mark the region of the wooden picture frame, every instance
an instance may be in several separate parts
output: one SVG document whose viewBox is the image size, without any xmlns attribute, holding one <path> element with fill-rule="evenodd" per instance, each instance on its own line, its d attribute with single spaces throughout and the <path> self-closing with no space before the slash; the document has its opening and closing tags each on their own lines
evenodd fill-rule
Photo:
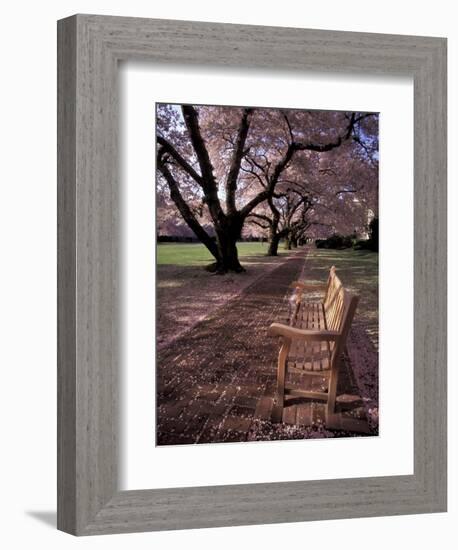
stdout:
<svg viewBox="0 0 458 550">
<path fill-rule="evenodd" d="M 438 38 L 359 33 L 86 15 L 77 15 L 58 21 L 58 529 L 77 535 L 82 535 L 314 520 L 446 511 L 446 49 L 446 39 Z M 146 60 L 173 63 L 278 69 L 376 73 L 384 75 L 408 75 L 414 78 L 414 341 L 414 475 L 127 491 L 118 490 L 118 370 L 119 290 L 118 97 L 117 77 L 119 60 Z"/>
</svg>

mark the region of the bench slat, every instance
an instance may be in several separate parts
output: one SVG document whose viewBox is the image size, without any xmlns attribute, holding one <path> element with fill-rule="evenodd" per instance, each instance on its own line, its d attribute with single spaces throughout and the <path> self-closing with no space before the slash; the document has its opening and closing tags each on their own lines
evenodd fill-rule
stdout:
<svg viewBox="0 0 458 550">
<path fill-rule="evenodd" d="M 330 369 L 330 348 L 328 342 L 309 342 L 298 340 L 292 342 L 288 360 L 288 366 L 295 369 L 319 372 Z M 308 330 L 325 330 L 326 324 L 323 308 L 321 302 L 306 302 L 301 302 L 297 313 L 295 327 Z"/>
</svg>

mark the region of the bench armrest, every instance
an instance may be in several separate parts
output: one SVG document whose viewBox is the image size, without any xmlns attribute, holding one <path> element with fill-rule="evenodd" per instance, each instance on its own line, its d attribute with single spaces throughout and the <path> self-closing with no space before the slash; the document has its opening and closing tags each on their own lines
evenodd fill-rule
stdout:
<svg viewBox="0 0 458 550">
<path fill-rule="evenodd" d="M 337 341 L 341 335 L 340 332 L 327 330 L 305 330 L 278 323 L 272 323 L 267 331 L 271 334 L 283 336 L 292 339 L 303 339 L 311 341 Z"/>
<path fill-rule="evenodd" d="M 300 290 L 306 290 L 325 291 L 327 287 L 327 285 L 326 284 L 318 283 L 303 283 L 299 281 L 293 281 L 290 285 L 290 287 L 299 289 Z"/>
</svg>

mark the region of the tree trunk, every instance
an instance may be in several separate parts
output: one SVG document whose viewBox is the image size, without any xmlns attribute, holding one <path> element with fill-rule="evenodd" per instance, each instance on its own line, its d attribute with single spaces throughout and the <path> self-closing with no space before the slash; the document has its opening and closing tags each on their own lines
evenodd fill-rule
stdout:
<svg viewBox="0 0 458 550">
<path fill-rule="evenodd" d="M 283 232 L 279 232 L 278 229 L 280 217 L 279 211 L 277 209 L 274 205 L 271 197 L 268 201 L 270 207 L 273 215 L 270 225 L 269 230 L 269 245 L 268 249 L 267 256 L 278 256 L 278 246 Z"/>
<path fill-rule="evenodd" d="M 292 248 L 291 238 L 288 235 L 285 239 L 285 249 L 287 250 L 291 250 Z"/>
<path fill-rule="evenodd" d="M 217 242 L 219 257 L 215 271 L 219 273 L 226 273 L 229 271 L 233 271 L 239 273 L 246 270 L 241 265 L 238 258 L 238 253 L 236 244 L 239 236 L 237 233 L 231 232 L 217 231 Z"/>
<path fill-rule="evenodd" d="M 209 266 L 209 270 L 222 274 L 226 273 L 229 271 L 233 271 L 237 273 L 244 272 L 245 270 L 240 263 L 238 258 L 237 241 L 240 238 L 242 226 L 242 222 L 236 218 L 231 220 L 226 220 L 220 227 L 216 228 L 216 243 L 218 251 L 218 258 L 216 263 Z"/>
<path fill-rule="evenodd" d="M 270 236 L 268 249 L 267 256 L 277 256 L 278 254 L 278 248 L 280 240 L 280 234 L 271 234 Z"/>
<path fill-rule="evenodd" d="M 297 248 L 298 245 L 297 240 L 295 237 L 291 237 L 290 241 L 291 243 L 292 248 Z"/>
</svg>

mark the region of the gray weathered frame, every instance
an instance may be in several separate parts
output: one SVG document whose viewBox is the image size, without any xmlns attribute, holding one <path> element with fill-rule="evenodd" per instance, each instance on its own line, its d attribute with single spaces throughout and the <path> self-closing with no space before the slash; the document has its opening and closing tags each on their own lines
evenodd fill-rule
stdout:
<svg viewBox="0 0 458 550">
<path fill-rule="evenodd" d="M 298 521 L 446 511 L 446 39 L 438 38 L 389 35 L 85 15 L 77 15 L 58 21 L 58 529 L 79 535 Z M 414 81 L 415 161 L 414 238 L 415 267 L 414 364 L 414 475 L 132 491 L 118 491 L 118 260 L 118 60 L 132 60 L 242 67 L 259 67 L 297 71 L 313 70 L 412 75 Z"/>
</svg>

